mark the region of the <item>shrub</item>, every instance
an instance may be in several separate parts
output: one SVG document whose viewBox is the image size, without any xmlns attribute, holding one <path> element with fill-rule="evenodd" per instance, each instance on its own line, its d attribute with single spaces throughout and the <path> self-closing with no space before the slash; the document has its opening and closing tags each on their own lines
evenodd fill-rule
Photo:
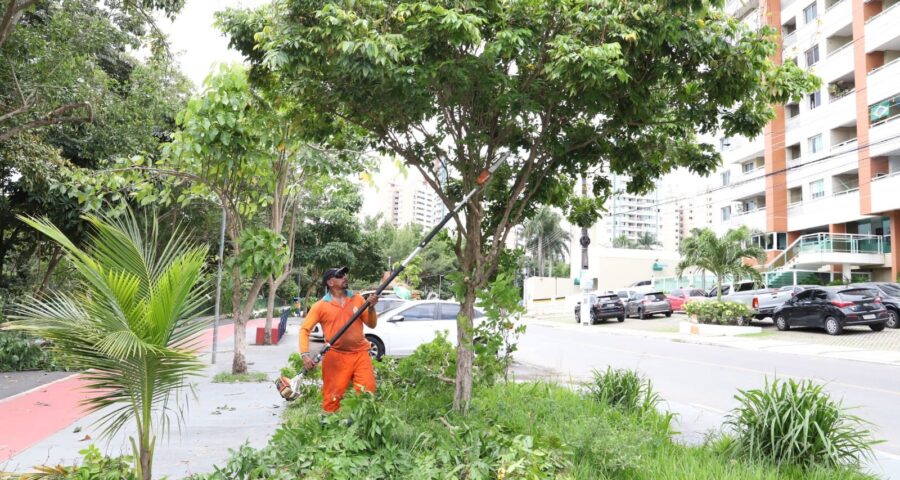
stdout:
<svg viewBox="0 0 900 480">
<path fill-rule="evenodd" d="M 105 457 L 96 446 L 92 444 L 78 453 L 82 456 L 81 464 L 77 466 L 40 466 L 35 468 L 36 473 L 24 475 L 20 478 L 43 478 L 65 480 L 135 480 L 139 478 L 132 466 L 133 458 L 128 456 L 116 457 Z"/>
<path fill-rule="evenodd" d="M 694 301 L 686 304 L 684 308 L 686 313 L 691 316 L 696 316 L 698 322 L 702 324 L 737 325 L 738 319 L 752 317 L 754 311 L 744 304 L 733 302 L 703 301 Z"/>
<path fill-rule="evenodd" d="M 0 372 L 32 370 L 52 370 L 59 369 L 50 350 L 41 347 L 38 341 L 22 332 L 12 331 L 0 331 Z"/>
<path fill-rule="evenodd" d="M 650 413 L 655 412 L 660 400 L 659 395 L 653 391 L 650 381 L 643 379 L 636 371 L 623 369 L 613 369 L 609 366 L 605 372 L 594 370 L 594 381 L 589 387 L 589 396 L 599 402 L 630 412 Z"/>
<path fill-rule="evenodd" d="M 848 414 L 839 402 L 833 401 L 821 386 L 808 381 L 797 382 L 792 379 L 785 381 L 777 379 L 760 389 L 741 391 L 736 397 L 740 405 L 727 417 L 726 425 L 734 430 L 735 437 L 733 442 L 728 442 L 724 449 L 733 456 L 756 461 L 766 461 L 781 465 L 838 467 L 846 465 L 857 466 L 872 455 L 871 445 L 875 443 L 865 426 L 865 422 L 858 417 Z"/>
</svg>

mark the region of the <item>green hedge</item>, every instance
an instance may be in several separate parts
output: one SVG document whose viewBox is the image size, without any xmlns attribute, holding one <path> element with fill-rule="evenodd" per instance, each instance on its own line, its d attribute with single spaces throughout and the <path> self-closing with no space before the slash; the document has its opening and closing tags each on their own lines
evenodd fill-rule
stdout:
<svg viewBox="0 0 900 480">
<path fill-rule="evenodd" d="M 734 302 L 700 301 L 695 301 L 685 304 L 685 312 L 691 316 L 696 316 L 698 322 L 702 324 L 737 325 L 738 319 L 745 318 L 749 318 L 753 316 L 753 311 L 747 306 L 743 304 Z"/>
</svg>

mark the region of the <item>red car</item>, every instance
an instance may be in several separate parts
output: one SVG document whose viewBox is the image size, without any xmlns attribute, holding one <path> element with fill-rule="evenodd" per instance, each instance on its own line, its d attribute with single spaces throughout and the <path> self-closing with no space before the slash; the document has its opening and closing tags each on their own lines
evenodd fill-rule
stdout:
<svg viewBox="0 0 900 480">
<path fill-rule="evenodd" d="M 670 292 L 667 297 L 674 311 L 683 311 L 685 303 L 694 299 L 700 298 L 707 299 L 706 291 L 696 288 L 685 288 L 681 289 L 675 289 Z"/>
</svg>

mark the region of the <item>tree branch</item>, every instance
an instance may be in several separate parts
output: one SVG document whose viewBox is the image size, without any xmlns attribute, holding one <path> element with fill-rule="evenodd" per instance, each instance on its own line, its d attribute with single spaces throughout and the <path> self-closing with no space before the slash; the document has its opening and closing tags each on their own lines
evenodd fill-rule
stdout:
<svg viewBox="0 0 900 480">
<path fill-rule="evenodd" d="M 93 121 L 93 108 L 89 102 L 76 102 L 59 107 L 46 115 L 42 118 L 34 120 L 0 133 L 0 143 L 4 142 L 25 131 L 34 129 L 45 126 L 72 123 L 89 123 Z M 81 108 L 87 108 L 87 116 L 76 116 L 70 117 L 65 115 L 69 112 Z"/>
</svg>

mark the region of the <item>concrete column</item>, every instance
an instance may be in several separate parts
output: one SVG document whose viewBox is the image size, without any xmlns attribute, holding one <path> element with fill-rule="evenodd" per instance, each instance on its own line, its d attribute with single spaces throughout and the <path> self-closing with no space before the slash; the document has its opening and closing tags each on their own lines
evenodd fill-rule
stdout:
<svg viewBox="0 0 900 480">
<path fill-rule="evenodd" d="M 844 263 L 841 268 L 842 277 L 844 281 L 844 283 L 850 283 L 851 279 L 851 265 L 846 263 Z"/>
<path fill-rule="evenodd" d="M 764 157 L 766 176 L 766 228 L 768 232 L 787 232 L 787 210 L 788 204 L 787 183 L 785 146 L 785 118 L 783 105 L 774 105 L 775 118 L 767 124 L 764 130 Z M 777 38 L 777 45 L 772 61 L 779 66 L 782 62 L 781 9 L 781 0 L 765 0 L 764 5 L 763 17 L 768 25 L 775 30 Z"/>
<path fill-rule="evenodd" d="M 888 213 L 890 220 L 890 233 L 891 257 L 892 281 L 896 281 L 900 275 L 900 210 L 895 210 Z"/>
<path fill-rule="evenodd" d="M 852 0 L 852 31 L 854 55 L 854 74 L 857 121 L 857 144 L 861 147 L 858 151 L 858 171 L 860 198 L 860 214 L 872 214 L 871 199 L 871 181 L 877 169 L 869 155 L 869 103 L 867 85 L 868 72 L 884 64 L 884 57 L 882 52 L 866 53 L 865 36 L 865 21 L 882 10 L 882 2 L 876 2 L 865 0 Z"/>
</svg>

